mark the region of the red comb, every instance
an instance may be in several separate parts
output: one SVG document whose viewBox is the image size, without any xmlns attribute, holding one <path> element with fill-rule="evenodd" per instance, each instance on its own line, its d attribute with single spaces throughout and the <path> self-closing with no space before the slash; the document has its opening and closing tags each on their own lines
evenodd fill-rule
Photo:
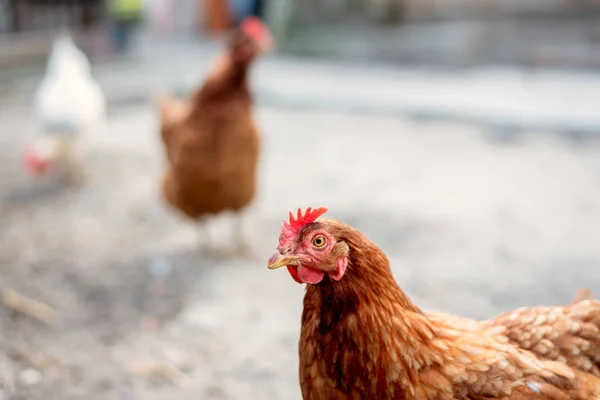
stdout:
<svg viewBox="0 0 600 400">
<path fill-rule="evenodd" d="M 241 29 L 248 35 L 253 38 L 259 40 L 266 36 L 268 32 L 267 26 L 258 18 L 253 16 L 249 16 L 242 21 L 240 25 Z"/>
<path fill-rule="evenodd" d="M 313 222 L 328 211 L 327 208 L 323 207 L 313 210 L 310 206 L 303 215 L 301 209 L 299 208 L 297 213 L 297 217 L 295 219 L 291 211 L 289 214 L 289 222 L 284 221 L 284 229 L 293 232 L 294 236 L 305 225 Z"/>
</svg>

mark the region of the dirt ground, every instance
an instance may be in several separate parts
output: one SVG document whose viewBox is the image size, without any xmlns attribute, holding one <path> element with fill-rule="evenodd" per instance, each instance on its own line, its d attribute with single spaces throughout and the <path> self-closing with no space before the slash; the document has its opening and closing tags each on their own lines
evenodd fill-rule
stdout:
<svg viewBox="0 0 600 400">
<path fill-rule="evenodd" d="M 297 346 L 303 290 L 283 271 L 267 271 L 266 261 L 276 245 L 279 227 L 288 210 L 310 206 L 328 206 L 329 215 L 360 228 L 388 253 L 398 282 L 420 306 L 481 318 L 524 305 L 566 303 L 578 288 L 586 286 L 600 294 L 600 143 L 574 142 L 542 133 L 529 133 L 507 142 L 468 126 L 412 121 L 388 117 L 262 108 L 257 113 L 264 132 L 264 155 L 261 166 L 260 194 L 251 212 L 252 237 L 258 258 L 211 262 L 198 249 L 196 229 L 163 207 L 157 191 L 163 161 L 152 107 L 141 103 L 112 112 L 107 131 L 88 160 L 91 177 L 88 185 L 78 189 L 59 189 L 32 183 L 19 168 L 20 151 L 31 135 L 32 121 L 23 105 L 3 103 L 0 114 L 0 289 L 12 289 L 55 307 L 60 318 L 53 327 L 0 306 L 0 400 L 116 399 L 300 399 L 297 377 Z M 220 240 L 228 241 L 225 218 Z"/>
</svg>

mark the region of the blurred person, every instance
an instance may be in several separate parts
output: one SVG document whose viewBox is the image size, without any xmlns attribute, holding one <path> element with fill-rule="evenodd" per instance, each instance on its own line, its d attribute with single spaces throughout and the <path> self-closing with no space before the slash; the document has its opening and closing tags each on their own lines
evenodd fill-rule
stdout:
<svg viewBox="0 0 600 400">
<path fill-rule="evenodd" d="M 252 10 L 252 15 L 262 19 L 266 18 L 265 17 L 264 13 L 265 15 L 266 0 L 254 0 L 254 2 Z"/>
<path fill-rule="evenodd" d="M 143 0 L 109 0 L 109 14 L 111 19 L 112 31 L 112 36 L 114 48 L 118 53 L 125 53 L 129 50 L 132 36 L 142 18 L 143 12 Z"/>
<path fill-rule="evenodd" d="M 204 16 L 204 29 L 211 35 L 219 35 L 229 29 L 232 21 L 232 16 L 231 12 L 232 4 L 227 0 L 204 0 L 204 6 L 203 10 Z"/>
<path fill-rule="evenodd" d="M 238 24 L 245 18 L 249 16 L 254 16 L 261 19 L 264 19 L 264 0 L 229 0 L 229 6 L 232 13 L 232 17 L 235 23 Z"/>
</svg>

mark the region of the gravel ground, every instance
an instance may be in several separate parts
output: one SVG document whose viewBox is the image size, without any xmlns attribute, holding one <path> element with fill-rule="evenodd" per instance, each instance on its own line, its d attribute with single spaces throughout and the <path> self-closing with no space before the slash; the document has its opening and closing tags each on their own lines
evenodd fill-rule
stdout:
<svg viewBox="0 0 600 400">
<path fill-rule="evenodd" d="M 143 104 L 131 105 L 111 114 L 107 133 L 88 160 L 92 175 L 88 186 L 78 189 L 59 189 L 31 183 L 18 168 L 19 151 L 30 136 L 32 126 L 26 110 L 7 101 L 0 110 L 0 288 L 11 288 L 57 308 L 60 317 L 57 326 L 48 326 L 0 307 L 0 399 L 108 399 L 299 399 L 296 352 L 303 291 L 284 271 L 268 272 L 265 262 L 276 245 L 279 227 L 288 210 L 308 206 L 328 206 L 329 215 L 356 226 L 378 243 L 389 256 L 401 286 L 425 309 L 437 309 L 482 319 L 524 305 L 566 303 L 578 288 L 588 286 L 600 294 L 600 252 L 597 229 L 600 224 L 600 143 L 576 144 L 554 136 L 531 132 L 507 144 L 465 125 L 420 122 L 380 116 L 259 108 L 258 114 L 265 136 L 260 195 L 250 213 L 257 260 L 209 261 L 198 249 L 195 228 L 166 209 L 157 195 L 162 159 L 152 107 Z M 171 266 L 164 278 L 154 277 L 150 272 L 157 261 Z M 228 220 L 224 217 L 221 235 L 224 242 Z"/>
</svg>

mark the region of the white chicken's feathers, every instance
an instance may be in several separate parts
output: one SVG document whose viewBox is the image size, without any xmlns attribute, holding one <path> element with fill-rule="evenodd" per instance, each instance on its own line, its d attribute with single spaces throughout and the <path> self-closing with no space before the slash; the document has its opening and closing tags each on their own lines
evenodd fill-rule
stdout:
<svg viewBox="0 0 600 400">
<path fill-rule="evenodd" d="M 61 65 L 60 61 L 65 59 L 66 56 L 72 65 L 76 65 L 80 71 L 85 71 L 91 76 L 91 65 L 85 54 L 76 46 L 71 36 L 65 33 L 59 35 L 55 38 L 52 51 L 48 59 L 46 70 L 46 74 L 49 75 L 55 71 L 57 67 Z"/>
<path fill-rule="evenodd" d="M 103 124 L 105 117 L 106 107 L 104 95 L 99 85 L 92 77 L 90 64 L 84 53 L 76 47 L 71 37 L 67 35 L 61 35 L 55 39 L 51 54 L 48 61 L 45 75 L 35 94 L 35 109 L 43 132 L 78 134 Z"/>
</svg>

